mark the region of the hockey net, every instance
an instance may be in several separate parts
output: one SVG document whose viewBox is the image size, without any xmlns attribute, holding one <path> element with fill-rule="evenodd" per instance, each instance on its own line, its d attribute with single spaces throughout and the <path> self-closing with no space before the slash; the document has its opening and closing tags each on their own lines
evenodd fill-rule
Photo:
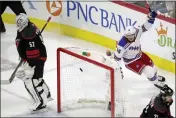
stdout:
<svg viewBox="0 0 176 118">
<path fill-rule="evenodd" d="M 125 116 L 125 100 L 122 94 L 122 83 L 121 85 L 122 78 L 120 69 L 118 68 L 115 69 L 109 66 L 109 62 L 105 63 L 105 59 L 106 61 L 108 60 L 106 56 L 102 54 L 92 51 L 86 49 L 82 49 L 74 47 L 69 47 L 71 48 L 58 48 L 57 53 L 57 74 L 58 102 L 57 107 L 59 112 L 69 109 L 83 108 L 90 107 L 88 108 L 94 107 L 101 108 L 107 111 L 108 107 L 109 101 L 111 101 L 111 107 L 110 114 L 111 112 L 111 117 L 124 116 Z M 84 53 L 89 54 L 91 54 L 86 56 L 85 56 Z"/>
</svg>

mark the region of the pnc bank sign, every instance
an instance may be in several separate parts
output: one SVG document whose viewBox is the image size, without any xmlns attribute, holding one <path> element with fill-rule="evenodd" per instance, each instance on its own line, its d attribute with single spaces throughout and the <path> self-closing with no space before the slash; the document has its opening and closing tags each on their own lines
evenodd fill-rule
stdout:
<svg viewBox="0 0 176 118">
<path fill-rule="evenodd" d="M 51 1 L 45 0 L 47 12 L 48 11 L 52 16 L 60 16 L 63 10 L 64 16 L 65 17 L 69 17 L 73 19 L 73 20 L 77 20 L 79 23 L 79 21 L 83 23 L 88 23 L 92 25 L 97 26 L 111 30 L 119 33 L 125 30 L 127 26 L 135 25 L 137 22 L 137 21 L 127 16 L 118 14 L 118 12 L 114 11 L 110 11 L 104 8 L 103 9 L 103 5 L 104 4 L 100 5 L 97 3 L 93 4 L 93 5 L 88 2 L 84 2 L 72 1 L 70 0 L 65 2 L 61 2 L 61 0 L 57 0 Z M 37 10 L 38 9 L 34 6 L 35 4 L 35 2 L 28 1 L 29 5 L 31 9 Z"/>
</svg>

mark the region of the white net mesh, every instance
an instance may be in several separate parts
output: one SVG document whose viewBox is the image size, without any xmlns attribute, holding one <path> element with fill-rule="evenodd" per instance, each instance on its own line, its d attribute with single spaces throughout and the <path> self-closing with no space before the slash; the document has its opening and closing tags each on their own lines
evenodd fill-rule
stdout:
<svg viewBox="0 0 176 118">
<path fill-rule="evenodd" d="M 85 58 L 94 59 L 93 63 L 91 63 L 80 57 L 76 57 L 67 53 L 61 51 L 60 54 L 60 60 L 59 58 L 60 64 L 60 92 L 61 106 L 61 110 L 76 108 L 87 107 L 97 107 L 105 109 L 107 109 L 107 105 L 112 96 L 109 91 L 110 91 L 110 80 L 112 79 L 112 75 L 110 73 L 111 71 L 107 69 L 100 66 L 96 65 L 94 61 L 101 62 L 102 58 L 99 53 L 98 55 L 94 52 L 88 51 L 91 52 L 91 56 Z M 123 98 L 119 95 L 122 94 L 118 91 L 122 91 L 117 86 L 119 86 L 120 82 L 119 82 L 115 84 L 115 94 L 117 104 L 114 106 L 118 106 L 118 112 L 119 112 L 118 116 L 123 116 L 124 106 L 119 102 L 124 102 Z M 80 55 L 84 50 L 82 49 L 68 48 L 69 51 L 76 53 Z M 121 79 L 121 73 L 117 72 L 115 76 L 119 79 Z"/>
</svg>

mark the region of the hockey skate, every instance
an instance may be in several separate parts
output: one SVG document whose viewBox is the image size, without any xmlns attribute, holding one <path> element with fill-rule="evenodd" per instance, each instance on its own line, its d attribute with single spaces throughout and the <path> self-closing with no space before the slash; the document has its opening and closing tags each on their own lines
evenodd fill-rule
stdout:
<svg viewBox="0 0 176 118">
<path fill-rule="evenodd" d="M 49 94 L 47 96 L 47 100 L 48 102 L 54 100 L 51 96 L 51 95 L 50 91 Z"/>
<path fill-rule="evenodd" d="M 31 106 L 30 111 L 31 109 L 31 114 L 36 114 L 37 113 L 44 112 L 48 109 L 46 109 L 46 105 L 42 105 L 42 103 L 36 102 Z"/>
<path fill-rule="evenodd" d="M 154 83 L 155 86 L 160 89 L 164 87 L 166 85 L 165 82 L 165 77 L 161 76 L 158 76 L 156 81 L 158 82 Z"/>
<path fill-rule="evenodd" d="M 158 76 L 157 80 L 158 78 L 158 81 L 162 82 L 165 82 L 165 77 L 162 76 Z"/>
</svg>

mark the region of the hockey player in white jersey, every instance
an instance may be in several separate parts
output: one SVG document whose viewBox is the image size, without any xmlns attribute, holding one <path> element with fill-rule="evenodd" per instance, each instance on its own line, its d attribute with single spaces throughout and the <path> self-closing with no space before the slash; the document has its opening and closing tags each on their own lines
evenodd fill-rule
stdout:
<svg viewBox="0 0 176 118">
<path fill-rule="evenodd" d="M 164 86 L 164 84 L 165 78 L 157 75 L 157 70 L 153 62 L 150 57 L 141 50 L 141 45 L 140 40 L 142 33 L 143 33 L 149 30 L 152 26 L 152 24 L 154 24 L 155 19 L 157 15 L 158 14 L 154 11 L 152 11 L 152 12 L 148 14 L 147 20 L 142 26 L 134 27 L 136 26 L 131 26 L 127 27 L 124 34 L 120 40 L 117 45 L 117 50 L 114 52 L 113 59 L 115 59 L 115 61 L 120 61 L 122 58 L 125 63 L 125 66 L 130 70 L 140 75 L 143 73 L 149 80 L 150 81 L 152 81 L 156 87 L 160 88 Z M 151 38 L 147 39 L 150 40 L 150 39 Z"/>
</svg>

